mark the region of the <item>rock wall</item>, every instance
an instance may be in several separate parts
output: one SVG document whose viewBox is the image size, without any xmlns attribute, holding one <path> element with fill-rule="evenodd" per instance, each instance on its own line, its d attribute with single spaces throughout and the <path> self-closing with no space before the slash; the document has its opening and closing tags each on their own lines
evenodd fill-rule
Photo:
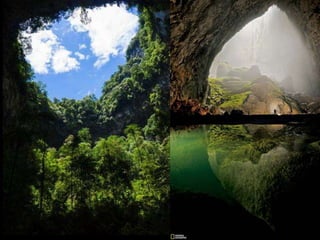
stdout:
<svg viewBox="0 0 320 240">
<path fill-rule="evenodd" d="M 320 0 L 261 0 L 218 0 L 214 1 L 208 0 L 171 0 L 170 13 L 171 40 L 170 44 L 171 63 L 171 77 L 170 106 L 177 100 L 184 100 L 190 97 L 202 100 L 205 94 L 207 86 L 207 78 L 210 66 L 214 58 L 228 40 L 246 24 L 255 18 L 261 16 L 271 5 L 275 4 L 288 14 L 289 18 L 294 22 L 303 34 L 308 45 L 313 52 L 320 69 Z"/>
</svg>

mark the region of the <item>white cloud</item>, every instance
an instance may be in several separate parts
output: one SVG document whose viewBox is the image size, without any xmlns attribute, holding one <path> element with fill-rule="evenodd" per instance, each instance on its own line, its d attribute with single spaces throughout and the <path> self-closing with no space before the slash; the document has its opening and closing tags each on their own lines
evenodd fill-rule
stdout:
<svg viewBox="0 0 320 240">
<path fill-rule="evenodd" d="M 88 90 L 86 94 L 86 96 L 93 95 L 91 94 L 96 94 L 97 90 L 95 87 L 93 90 Z"/>
<path fill-rule="evenodd" d="M 52 58 L 52 69 L 53 69 L 55 73 L 60 73 L 67 72 L 74 69 L 79 69 L 79 61 L 78 63 L 77 59 L 70 57 L 71 53 L 73 53 L 67 50 L 62 46 L 60 46 L 54 53 L 53 57 Z"/>
<path fill-rule="evenodd" d="M 82 60 L 86 59 L 86 56 L 83 54 L 79 52 L 75 52 L 74 54 L 80 59 L 78 60 Z"/>
<path fill-rule="evenodd" d="M 81 23 L 80 17 L 81 9 L 76 9 L 68 20 L 74 29 L 79 32 L 87 32 L 89 36 L 91 51 L 97 58 L 94 66 L 98 68 L 108 62 L 111 56 L 123 55 L 125 52 L 131 39 L 136 33 L 138 25 L 138 17 L 127 11 L 125 5 L 118 6 L 116 5 L 107 5 L 103 7 L 86 10 L 91 21 L 85 25 Z M 26 54 L 26 58 L 30 63 L 36 73 L 45 74 L 52 70 L 56 73 L 66 72 L 79 68 L 80 63 L 77 61 L 88 59 L 90 55 L 84 55 L 78 51 L 74 53 L 74 57 L 72 57 L 72 53 L 59 43 L 58 36 L 54 34 L 52 30 L 42 30 L 35 33 L 21 32 L 22 36 L 31 38 L 32 51 L 30 54 Z M 79 50 L 87 48 L 86 44 L 80 43 L 78 46 Z"/>
<path fill-rule="evenodd" d="M 88 47 L 84 44 L 79 44 L 79 50 L 87 48 Z"/>
<path fill-rule="evenodd" d="M 26 54 L 26 58 L 30 63 L 34 69 L 36 73 L 44 74 L 48 73 L 48 69 L 50 66 L 51 59 L 53 54 L 53 48 L 58 44 L 57 37 L 51 30 L 44 30 L 31 34 L 24 32 L 21 34 L 26 37 L 31 37 L 32 50 L 31 54 L 27 55 Z"/>
<path fill-rule="evenodd" d="M 76 58 L 71 57 L 71 52 L 67 50 L 59 43 L 58 38 L 51 30 L 43 30 L 33 33 L 21 32 L 22 36 L 31 38 L 32 53 L 26 55 L 26 58 L 30 63 L 36 73 L 43 74 L 47 74 L 50 68 L 56 73 L 67 72 L 79 68 L 79 63 Z"/>
<path fill-rule="evenodd" d="M 115 56 L 120 54 L 124 54 L 132 38 L 136 33 L 138 25 L 138 17 L 135 15 L 127 11 L 125 5 L 106 5 L 106 6 L 87 10 L 88 16 L 91 20 L 87 25 L 81 23 L 80 16 L 81 11 L 80 8 L 76 9 L 68 19 L 72 27 L 79 32 L 88 32 L 92 52 L 97 57 L 97 61 L 93 65 L 98 68 L 108 62 L 111 56 Z"/>
</svg>

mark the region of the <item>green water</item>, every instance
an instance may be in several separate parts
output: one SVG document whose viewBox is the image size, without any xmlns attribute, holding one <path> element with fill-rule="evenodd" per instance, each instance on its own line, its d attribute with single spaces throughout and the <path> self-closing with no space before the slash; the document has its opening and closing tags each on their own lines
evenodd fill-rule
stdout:
<svg viewBox="0 0 320 240">
<path fill-rule="evenodd" d="M 302 126 L 268 125 L 254 125 L 222 125 L 202 126 L 181 130 L 171 130 L 170 137 L 170 185 L 172 190 L 183 192 L 203 193 L 226 200 L 235 199 L 250 206 L 250 208 L 256 208 L 256 202 L 261 202 L 259 197 L 265 198 L 269 188 L 276 182 L 289 184 L 291 178 L 300 171 L 301 159 L 307 165 L 313 165 L 319 154 L 319 130 L 317 126 Z"/>
<path fill-rule="evenodd" d="M 212 170 L 208 160 L 208 146 L 206 136 L 206 130 L 202 127 L 198 127 L 194 129 L 182 130 L 172 130 L 170 134 L 170 185 L 172 189 L 179 191 L 187 191 L 201 193 L 205 193 L 212 196 L 224 199 L 228 199 L 229 198 L 226 192 Z"/>
<path fill-rule="evenodd" d="M 172 190 L 180 192 L 202 193 L 234 203 L 239 203 L 252 214 L 262 219 L 271 226 L 282 227 L 282 222 L 294 220 L 293 222 L 300 220 L 298 216 L 291 216 L 291 212 L 295 212 L 296 206 L 300 205 L 299 201 L 305 202 L 304 207 L 313 201 L 312 209 L 319 203 L 311 198 L 304 198 L 304 191 L 310 189 L 307 194 L 313 194 L 313 189 L 319 188 L 318 179 L 320 156 L 320 128 L 316 125 L 248 125 L 220 125 L 202 126 L 181 130 L 172 130 L 170 134 L 170 184 Z M 288 203 L 298 199 L 296 204 L 292 204 L 288 208 Z M 286 213 L 282 214 L 282 209 L 287 209 Z"/>
</svg>

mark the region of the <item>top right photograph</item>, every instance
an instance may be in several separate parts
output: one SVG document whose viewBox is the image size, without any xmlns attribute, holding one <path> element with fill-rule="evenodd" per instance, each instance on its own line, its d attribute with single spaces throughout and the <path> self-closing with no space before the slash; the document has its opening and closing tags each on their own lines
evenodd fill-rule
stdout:
<svg viewBox="0 0 320 240">
<path fill-rule="evenodd" d="M 171 74 L 170 91 L 171 125 L 202 123 L 208 123 L 216 121 L 233 121 L 228 115 L 242 115 L 242 123 L 256 121 L 260 123 L 283 123 L 313 119 L 312 115 L 320 112 L 320 29 L 319 0 L 310 1 L 213 1 L 171 1 L 170 18 L 170 60 Z M 251 115 L 271 115 L 260 119 Z M 192 115 L 193 119 L 181 117 L 180 115 Z M 213 119 L 208 116 L 225 116 Z M 206 116 L 207 120 L 200 116 Z"/>
</svg>

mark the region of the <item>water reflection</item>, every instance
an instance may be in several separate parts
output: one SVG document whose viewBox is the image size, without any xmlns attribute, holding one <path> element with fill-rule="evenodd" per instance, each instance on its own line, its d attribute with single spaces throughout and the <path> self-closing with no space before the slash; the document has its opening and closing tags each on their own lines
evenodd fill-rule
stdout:
<svg viewBox="0 0 320 240">
<path fill-rule="evenodd" d="M 228 198 L 228 194 L 254 215 L 259 217 L 267 222 L 272 226 L 281 224 L 281 219 L 285 219 L 288 224 L 290 213 L 297 211 L 291 208 L 291 203 L 298 201 L 305 203 L 313 203 L 313 199 L 303 198 L 299 196 L 306 191 L 310 194 L 306 189 L 320 187 L 313 179 L 318 179 L 320 156 L 320 132 L 317 126 L 256 125 L 214 125 L 210 126 L 203 126 L 192 129 L 171 131 L 171 188 L 183 191 L 204 192 L 220 198 Z"/>
<path fill-rule="evenodd" d="M 218 180 L 212 171 L 208 161 L 208 148 L 206 135 L 206 131 L 204 127 L 193 128 L 195 129 L 181 130 L 171 130 L 170 137 L 170 183 L 171 189 L 178 191 L 187 191 L 201 193 L 205 193 L 212 196 L 227 199 L 226 193 Z"/>
</svg>

